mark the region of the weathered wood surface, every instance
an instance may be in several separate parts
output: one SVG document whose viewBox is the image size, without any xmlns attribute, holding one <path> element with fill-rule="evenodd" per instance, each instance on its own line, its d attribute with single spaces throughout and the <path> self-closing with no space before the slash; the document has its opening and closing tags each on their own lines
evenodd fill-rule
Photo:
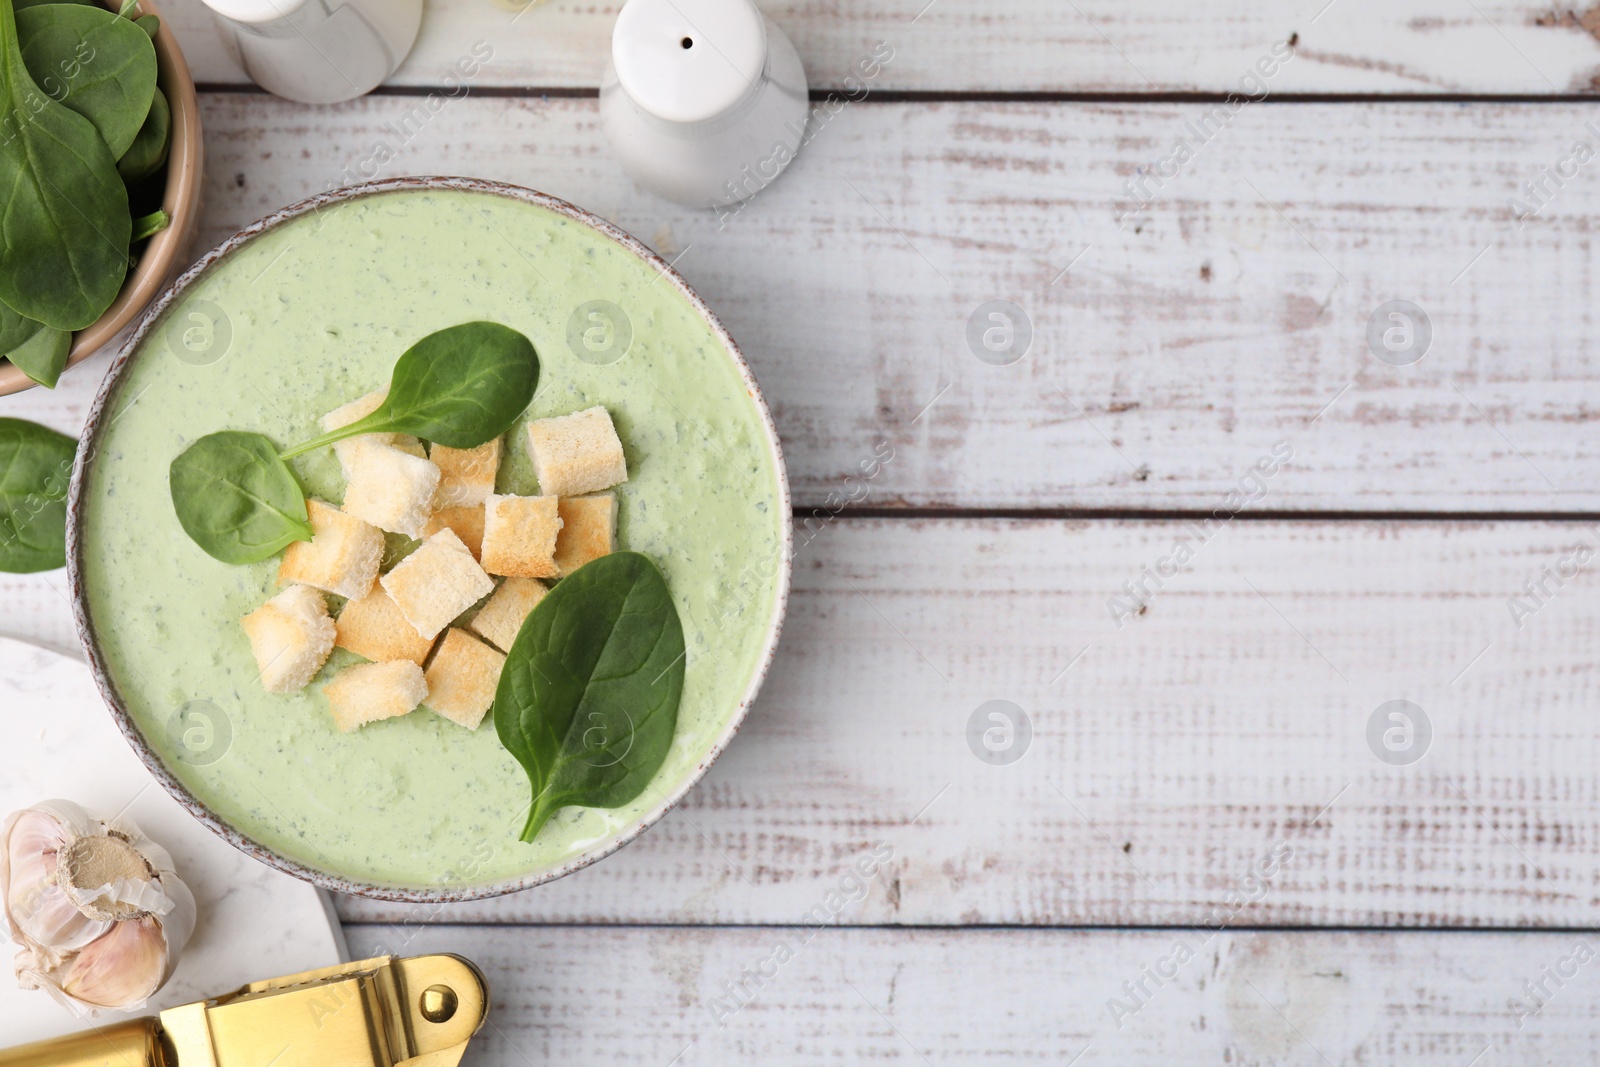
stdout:
<svg viewBox="0 0 1600 1067">
<path fill-rule="evenodd" d="M 1569 8 L 1519 0 L 1465 4 L 1446 0 L 1302 0 L 1264 4 L 1103 0 L 849 0 L 827 4 L 767 0 L 760 5 L 795 42 L 814 88 L 842 88 L 878 40 L 895 48 L 895 60 L 871 83 L 880 89 L 920 91 L 1109 92 L 1233 91 L 1275 42 L 1296 38 L 1298 58 L 1263 83 L 1270 93 L 1507 93 L 1543 95 L 1592 92 L 1600 69 L 1600 16 L 1587 7 Z M 429 0 L 421 39 L 391 84 L 418 86 L 442 85 L 451 66 L 481 40 L 494 47 L 494 59 L 473 83 L 487 87 L 593 88 L 599 84 L 619 3 L 550 2 L 523 10 L 518 0 Z M 168 0 L 161 4 L 201 81 L 238 84 L 247 79 L 222 50 L 200 0 Z"/>
<path fill-rule="evenodd" d="M 1429 1067 L 1592 1062 L 1600 1032 L 1593 996 L 1596 940 L 1592 935 L 1453 934 L 1404 936 L 1335 932 L 1223 932 L 1208 939 L 1189 931 L 914 931 L 679 928 L 490 930 L 447 926 L 416 930 L 355 926 L 348 929 L 353 951 L 451 951 L 467 955 L 484 968 L 496 1000 L 490 1020 L 463 1061 L 473 1067 L 606 1064 L 675 1065 L 1037 1062 L 1063 1065 L 1164 1064 L 1321 1065 L 1405 1063 Z M 1520 1015 L 1510 1004 L 1526 979 L 1552 991 L 1537 1014 Z M 1179 966 L 1167 963 L 1181 939 L 1199 947 L 1193 959 Z M 1142 982 L 1151 995 L 1130 998 L 1121 984 Z M 1114 1017 L 1111 998 L 1139 1011 Z M 1176 975 L 1166 980 L 1144 978 L 1146 967 Z M 734 997 L 726 986 L 742 982 L 750 993 Z M 777 963 L 780 943 L 793 955 Z"/>
<path fill-rule="evenodd" d="M 884 888 L 839 921 L 877 924 L 1188 924 L 1249 889 L 1252 866 L 1282 847 L 1291 852 L 1251 910 L 1252 922 L 1295 925 L 1574 926 L 1593 923 L 1600 873 L 1594 775 L 1600 601 L 1593 596 L 1600 530 L 1569 523 L 1234 522 L 1190 543 L 1195 557 L 1119 629 L 1106 602 L 1171 553 L 1187 527 L 1169 522 L 853 520 L 841 517 L 801 548 L 790 615 L 775 668 L 737 741 L 680 809 L 622 852 L 567 879 L 517 896 L 439 910 L 343 899 L 341 914 L 357 921 L 793 923 L 880 840 L 895 854 L 877 880 Z M 1414 700 L 1432 724 L 1432 739 L 1414 765 L 1387 765 L 1368 747 L 1368 721 L 1382 703 Z M 967 736 L 975 711 L 995 699 L 1023 708 L 1033 732 L 1018 761 L 998 767 L 979 760 Z M 38 636 L 70 644 L 65 607 L 44 577 L 0 583 L 0 602 Z M 1536 602 L 1523 589 L 1582 545 L 1587 562 Z M 1517 626 L 1507 602 L 1516 595 L 1532 610 Z"/>
<path fill-rule="evenodd" d="M 301 108 L 252 93 L 202 93 L 208 157 L 203 248 L 276 207 L 333 184 L 406 173 L 472 173 L 540 188 L 598 210 L 677 261 L 743 343 L 777 415 L 800 505 L 822 508 L 881 440 L 896 451 L 864 496 L 801 548 L 789 623 L 776 667 L 739 740 L 682 807 L 616 857 L 546 888 L 482 904 L 427 909 L 341 899 L 353 953 L 461 951 L 489 973 L 497 1009 L 467 1064 L 972 1062 L 1306 1064 L 1591 1062 L 1600 1037 L 1592 986 L 1591 933 L 1254 931 L 1247 926 L 1589 927 L 1599 898 L 1594 561 L 1551 579 L 1600 529 L 1585 522 L 1232 521 L 1118 629 L 1107 601 L 1171 553 L 1183 524 L 1151 521 L 861 520 L 859 507 L 1211 512 L 1279 440 L 1295 451 L 1247 511 L 1595 513 L 1600 364 L 1592 346 L 1597 188 L 1587 163 L 1557 188 L 1543 168 L 1562 166 L 1594 110 L 1580 103 L 1255 104 L 1198 138 L 1213 103 L 894 101 L 893 93 L 1223 94 L 1282 40 L 1296 48 L 1260 88 L 1282 94 L 1584 96 L 1600 86 L 1600 10 L 1476 0 L 1324 0 L 1266 5 L 1100 0 L 762 2 L 797 44 L 815 89 L 837 89 L 880 39 L 896 52 L 857 102 L 826 121 L 789 176 L 732 219 L 675 207 L 635 190 L 614 165 L 590 100 L 528 95 L 595 88 L 618 3 L 430 0 L 420 43 L 385 94 L 337 108 Z M 0 577 L 0 631 L 74 648 L 64 574 Z M 1374 307 L 1397 298 L 1424 306 L 1436 332 L 1429 355 L 1408 367 L 1373 359 L 1365 335 Z M 1030 353 L 1014 366 L 986 365 L 968 350 L 967 316 L 995 298 L 1022 304 L 1035 330 Z M 1416 764 L 1385 764 L 1368 745 L 1372 712 L 1397 697 L 1422 706 L 1435 734 Z M 967 739 L 975 710 L 994 699 L 1022 707 L 1034 733 L 1019 762 L 988 766 Z M 198 0 L 164 2 L 200 81 L 242 87 Z M 60 390 L 0 399 L 0 413 L 79 430 L 98 375 L 69 373 Z M 1198 148 L 1142 210 L 1126 183 L 1166 160 L 1181 137 Z M 744 1006 L 727 986 L 768 965 L 780 941 L 796 951 Z M 1549 203 L 1521 227 L 1510 202 L 1525 181 L 1547 181 Z M 462 84 L 448 71 L 481 40 L 495 56 Z M 1197 951 L 1170 980 L 1147 979 L 1181 940 Z M 893 854 L 857 880 L 875 847 Z"/>
<path fill-rule="evenodd" d="M 839 521 L 800 551 L 791 613 L 775 668 L 739 739 L 680 810 L 622 853 L 563 881 L 511 898 L 448 909 L 440 917 L 489 921 L 793 922 L 879 840 L 895 850 L 878 894 L 843 920 L 862 923 L 1175 924 L 1194 922 L 1241 887 L 1260 858 L 1285 845 L 1292 851 L 1252 912 L 1257 923 L 1418 926 L 1592 924 L 1600 875 L 1593 779 L 1600 603 L 1592 596 L 1600 530 L 1571 524 L 1235 523 L 1218 531 L 1136 617 L 1117 628 L 1106 602 L 1185 537 L 1184 523 Z M 1368 745 L 1369 718 L 1392 699 L 1414 700 L 1432 724 L 1433 739 L 1413 765 L 1383 763 Z M 994 767 L 977 758 L 967 736 L 975 711 L 993 699 L 1015 702 L 1031 721 L 1032 739 L 1018 762 Z M 1536 604 L 1522 588 L 1582 545 L 1588 562 Z M 402 918 L 414 910 L 347 899 L 347 918 Z M 1512 619 L 1513 594 L 1535 611 Z"/>
<path fill-rule="evenodd" d="M 543 189 L 599 211 L 668 254 L 741 340 L 774 408 L 800 506 L 823 507 L 885 440 L 896 456 L 867 487 L 867 507 L 1212 509 L 1275 441 L 1290 442 L 1295 460 L 1251 511 L 1346 510 L 1596 512 L 1600 373 L 1592 300 L 1600 249 L 1591 238 L 1600 188 L 1585 170 L 1520 229 L 1507 203 L 1520 183 L 1557 161 L 1593 114 L 1582 105 L 1291 105 L 1246 109 L 1124 230 L 1117 225 L 1133 168 L 1155 163 L 1205 106 L 954 103 L 850 106 L 830 120 L 785 177 L 728 220 L 669 204 L 634 189 L 605 149 L 591 99 L 450 101 L 405 139 L 395 134 L 422 101 L 383 96 L 332 109 L 304 109 L 256 95 L 210 94 L 204 100 L 208 158 L 203 247 L 281 205 L 333 184 L 383 174 L 473 172 Z M 1434 340 L 1420 363 L 1397 367 L 1373 357 L 1366 331 L 1379 304 L 1410 299 L 1430 315 Z M 1010 367 L 981 362 L 968 344 L 968 318 L 983 301 L 1016 301 L 1032 319 L 1032 347 Z M 72 429 L 80 424 L 98 375 L 89 367 L 69 373 L 60 389 L 0 400 L 0 411 Z M 398 154 L 386 166 L 374 163 L 380 142 Z"/>
</svg>

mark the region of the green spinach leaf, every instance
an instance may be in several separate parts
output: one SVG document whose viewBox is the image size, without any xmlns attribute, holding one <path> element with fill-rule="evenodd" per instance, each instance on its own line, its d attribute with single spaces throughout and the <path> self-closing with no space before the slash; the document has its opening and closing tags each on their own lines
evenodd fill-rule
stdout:
<svg viewBox="0 0 1600 1067">
<path fill-rule="evenodd" d="M 501 324 L 478 320 L 447 328 L 424 337 L 405 352 L 396 363 L 385 402 L 365 418 L 284 452 L 286 459 L 355 435 L 380 432 L 406 433 L 453 448 L 475 448 L 505 432 L 530 403 L 538 383 L 539 365 L 534 346 L 524 335 Z"/>
<path fill-rule="evenodd" d="M 101 7 L 97 0 L 13 0 L 14 10 L 18 12 L 30 8 L 55 4 L 71 4 L 80 6 Z"/>
<path fill-rule="evenodd" d="M 18 313 L 60 330 L 81 330 L 95 321 L 112 304 L 126 277 L 131 223 L 126 188 L 115 170 L 115 157 L 89 120 L 44 95 L 29 75 L 18 43 L 16 21 L 10 2 L 0 3 L 0 202 L 6 205 L 0 249 L 0 300 Z M 62 10 L 80 10 L 75 6 L 59 5 Z"/>
<path fill-rule="evenodd" d="M 51 5 L 17 12 L 16 25 L 24 62 L 35 83 L 53 99 L 91 120 L 115 159 L 128 150 L 148 115 L 156 88 L 157 62 L 152 40 L 142 28 L 104 8 L 69 5 Z"/>
<path fill-rule="evenodd" d="M 225 563 L 246 564 L 264 560 L 296 541 L 310 540 L 312 534 L 303 492 L 288 466 L 280 459 L 272 442 L 260 434 L 237 431 L 220 431 L 199 439 L 174 460 L 170 469 L 170 491 L 177 516 L 186 533 L 204 552 Z"/>
<path fill-rule="evenodd" d="M 148 36 L 154 39 L 159 31 L 160 25 L 160 20 L 158 16 L 152 15 L 143 15 L 133 20 L 135 24 L 145 31 Z"/>
<path fill-rule="evenodd" d="M 157 89 L 152 99 L 150 109 L 134 141 L 117 162 L 117 171 L 126 183 L 132 184 L 157 172 L 167 160 L 170 146 L 171 128 L 170 106 L 163 92 Z"/>
<path fill-rule="evenodd" d="M 528 772 L 533 803 L 520 840 L 530 843 L 554 812 L 569 805 L 618 807 L 638 797 L 661 768 L 671 747 L 684 683 L 686 651 L 681 621 L 662 573 L 646 555 L 619 551 L 592 561 L 561 581 L 529 614 L 505 661 L 492 710 L 497 733 L 506 748 Z"/>
<path fill-rule="evenodd" d="M 34 423 L 10 418 L 0 418 L 0 571 L 25 574 L 65 566 L 66 499 L 77 443 L 71 438 Z"/>
<path fill-rule="evenodd" d="M 34 334 L 21 344 L 5 353 L 10 362 L 21 370 L 34 382 L 47 388 L 54 388 L 66 364 L 72 344 L 71 332 L 56 330 L 42 324 L 35 324 L 37 328 Z"/>
<path fill-rule="evenodd" d="M 32 380 L 48 388 L 54 388 L 65 365 L 71 348 L 71 333 L 57 330 L 22 316 L 0 303 L 0 357 L 6 357 Z"/>
<path fill-rule="evenodd" d="M 41 324 L 15 312 L 3 304 L 0 304 L 0 356 L 23 344 L 36 333 Z"/>
</svg>

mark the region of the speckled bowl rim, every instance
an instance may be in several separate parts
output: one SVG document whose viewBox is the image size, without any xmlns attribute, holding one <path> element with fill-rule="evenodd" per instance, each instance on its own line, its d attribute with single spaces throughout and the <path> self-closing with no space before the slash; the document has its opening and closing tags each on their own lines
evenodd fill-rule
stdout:
<svg viewBox="0 0 1600 1067">
<path fill-rule="evenodd" d="M 386 179 L 322 192 L 282 209 L 235 233 L 185 271 L 149 307 L 116 357 L 93 402 L 73 469 L 68 498 L 67 555 L 72 604 L 77 630 L 96 683 L 119 729 L 154 777 L 193 816 L 234 847 L 272 867 L 329 890 L 376 899 L 412 903 L 447 903 L 486 899 L 542 885 L 594 863 L 631 842 L 673 808 L 697 784 L 735 736 L 771 667 L 786 612 L 792 570 L 793 538 L 791 496 L 779 439 L 768 405 L 740 349 L 716 315 L 673 267 L 636 238 L 599 216 L 553 196 L 511 184 L 465 177 L 428 176 Z M 215 814 L 168 771 L 129 714 L 113 681 L 87 606 L 82 550 L 84 497 L 89 472 L 108 424 L 106 417 L 127 366 L 145 338 L 187 289 L 218 263 L 260 235 L 299 218 L 348 201 L 392 193 L 432 190 L 467 191 L 494 195 L 545 208 L 574 221 L 615 242 L 654 269 L 698 312 L 733 362 L 759 412 L 778 483 L 781 558 L 774 606 L 759 664 L 733 716 L 697 767 L 664 799 L 612 839 L 550 869 L 508 880 L 478 885 L 430 888 L 351 880 L 306 865 L 258 843 Z"/>
</svg>

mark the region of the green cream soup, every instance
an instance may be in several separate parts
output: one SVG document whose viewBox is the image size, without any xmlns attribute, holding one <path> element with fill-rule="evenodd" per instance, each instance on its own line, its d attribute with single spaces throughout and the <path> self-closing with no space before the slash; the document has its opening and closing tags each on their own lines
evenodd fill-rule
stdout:
<svg viewBox="0 0 1600 1067">
<path fill-rule="evenodd" d="M 107 667 L 133 719 L 170 772 L 217 815 L 263 846 L 336 878 L 406 887 L 471 886 L 536 874 L 602 847 L 692 776 L 729 725 L 763 661 L 779 592 L 785 528 L 780 478 L 760 411 L 727 351 L 690 303 L 635 254 L 573 220 L 537 205 L 470 191 L 396 191 L 357 199 L 280 226 L 232 253 L 187 290 L 140 345 L 100 423 L 99 453 L 85 485 L 81 556 L 88 606 Z M 168 492 L 168 465 L 190 442 L 220 429 L 259 430 L 284 447 L 316 435 L 321 414 L 386 384 L 395 361 L 411 343 L 440 328 L 477 318 L 501 322 L 529 336 L 541 357 L 541 382 L 527 417 L 542 418 L 604 404 L 624 442 L 630 480 L 620 488 L 619 542 L 654 558 L 668 578 L 688 640 L 687 673 L 674 748 L 650 788 L 623 810 L 565 809 L 528 845 L 517 840 L 531 796 L 526 778 L 489 721 L 469 732 L 424 708 L 346 736 L 335 729 L 321 688 L 339 669 L 361 660 L 340 649 L 306 690 L 289 696 L 265 693 L 239 619 L 276 593 L 278 558 L 243 568 L 215 562 L 185 536 Z M 292 462 L 310 497 L 337 503 L 344 486 L 331 448 Z M 507 435 L 499 492 L 537 493 L 521 423 Z M 573 314 L 597 299 L 625 309 L 633 337 L 620 360 L 604 319 Z"/>
</svg>

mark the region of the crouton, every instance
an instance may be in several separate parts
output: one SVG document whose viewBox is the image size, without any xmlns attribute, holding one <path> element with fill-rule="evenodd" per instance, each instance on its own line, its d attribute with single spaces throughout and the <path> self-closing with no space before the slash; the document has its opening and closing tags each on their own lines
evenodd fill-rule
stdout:
<svg viewBox="0 0 1600 1067">
<path fill-rule="evenodd" d="M 559 513 L 562 523 L 557 539 L 554 560 L 561 576 L 566 576 L 592 560 L 614 551 L 617 511 L 616 494 L 610 492 L 577 497 L 560 498 Z"/>
<path fill-rule="evenodd" d="M 514 577 L 506 579 L 478 612 L 470 624 L 470 628 L 503 651 L 509 651 L 527 617 L 548 592 L 548 587 L 536 579 Z"/>
<path fill-rule="evenodd" d="M 430 535 L 446 528 L 453 530 L 471 552 L 475 559 L 480 559 L 485 523 L 485 509 L 481 504 L 476 506 L 446 507 L 435 511 L 426 529 L 426 534 Z"/>
<path fill-rule="evenodd" d="M 505 656 L 462 629 L 452 628 L 447 632 L 425 674 L 428 687 L 427 706 L 440 715 L 470 730 L 476 729 L 493 704 Z"/>
<path fill-rule="evenodd" d="M 428 456 L 423 443 L 414 436 L 396 433 L 362 435 L 335 442 L 332 446 L 337 457 L 344 477 L 347 483 L 352 479 L 351 458 L 359 443 L 382 444 L 418 458 L 426 460 Z"/>
<path fill-rule="evenodd" d="M 327 432 L 342 428 L 369 415 L 379 407 L 387 397 L 388 390 L 386 386 L 325 414 L 321 420 L 322 429 Z M 354 442 L 363 440 L 371 443 L 388 444 L 422 458 L 427 458 L 420 442 L 413 436 L 389 432 L 358 436 L 333 443 L 333 448 L 348 481 L 349 476 L 348 457 Z"/>
<path fill-rule="evenodd" d="M 436 508 L 459 507 L 481 505 L 494 490 L 501 454 L 501 439 L 497 437 L 478 448 L 463 450 L 436 444 L 432 446 L 430 458 L 441 471 L 441 480 L 436 501 Z"/>
<path fill-rule="evenodd" d="M 335 638 L 335 625 L 329 617 L 322 593 L 307 585 L 295 585 L 273 597 L 255 611 L 243 617 L 241 623 L 250 642 L 264 688 L 271 693 L 287 693 L 303 689 L 322 667 L 331 653 Z"/>
<path fill-rule="evenodd" d="M 280 564 L 279 584 L 301 583 L 347 598 L 360 598 L 371 590 L 376 581 L 385 546 L 383 534 L 379 529 L 326 503 L 309 499 L 307 507 L 314 538 L 310 542 L 298 541 L 289 545 Z"/>
<path fill-rule="evenodd" d="M 420 665 L 424 663 L 433 646 L 433 641 L 420 635 L 401 613 L 387 593 L 380 585 L 360 599 L 350 601 L 339 615 L 336 624 L 336 645 L 374 662 L 409 660 Z"/>
<path fill-rule="evenodd" d="M 627 471 L 622 446 L 608 411 L 603 407 L 597 406 L 571 415 L 533 421 L 528 424 L 529 453 L 542 494 L 562 497 L 583 495 L 607 489 L 627 481 Z"/>
<path fill-rule="evenodd" d="M 559 574 L 554 558 L 558 533 L 562 525 L 557 497 L 551 496 L 529 497 L 506 495 L 490 495 L 487 500 L 481 557 L 485 570 L 497 575 L 540 578 L 555 577 Z"/>
<path fill-rule="evenodd" d="M 401 613 L 419 634 L 430 641 L 454 619 L 492 591 L 494 583 L 475 560 L 461 539 L 452 530 L 444 529 L 430 536 L 415 550 L 379 580 Z"/>
<path fill-rule="evenodd" d="M 322 417 L 321 424 L 324 431 L 328 432 L 345 427 L 369 415 L 379 407 L 387 397 L 388 389 L 384 387 L 330 411 Z M 370 435 L 375 436 L 390 437 L 393 435 Z"/>
<path fill-rule="evenodd" d="M 347 453 L 346 471 L 349 478 L 342 510 L 382 529 L 416 538 L 425 534 L 440 476 L 438 468 L 429 460 L 411 455 L 395 447 L 357 438 Z"/>
<path fill-rule="evenodd" d="M 372 722 L 404 715 L 413 710 L 427 698 L 428 692 L 423 669 L 409 659 L 389 662 L 361 664 L 348 667 L 335 676 L 324 688 L 336 724 L 342 733 L 351 733 Z"/>
</svg>

